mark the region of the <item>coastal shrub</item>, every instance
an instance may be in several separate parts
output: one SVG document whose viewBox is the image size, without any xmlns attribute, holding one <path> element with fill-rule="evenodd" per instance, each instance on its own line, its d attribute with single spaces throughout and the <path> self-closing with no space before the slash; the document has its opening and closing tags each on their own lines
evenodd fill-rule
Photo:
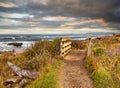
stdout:
<svg viewBox="0 0 120 88">
<path fill-rule="evenodd" d="M 57 60 L 61 59 L 61 57 L 59 57 L 60 45 L 60 40 L 62 39 L 56 39 L 53 41 L 46 41 L 48 40 L 43 41 L 39 41 L 37 42 L 28 49 L 23 53 L 15 55 L 12 54 L 12 52 L 8 52 L 0 54 L 0 64 L 1 62 L 0 67 L 0 88 L 3 88 L 3 84 L 2 83 L 8 78 L 10 78 L 13 72 L 12 71 L 8 66 L 7 63 L 7 61 L 9 61 L 23 69 L 26 69 L 32 71 L 41 71 L 39 72 L 43 74 L 43 73 L 47 74 L 44 72 L 47 66 L 50 65 L 52 66 L 55 62 Z M 50 73 L 50 75 L 51 76 L 47 77 L 51 79 L 47 79 L 51 82 L 54 80 L 51 81 L 52 78 L 50 77 L 54 76 Z M 52 85 L 54 86 L 54 83 L 53 85 L 52 83 L 50 88 L 53 88 Z M 43 83 L 47 81 L 43 80 L 45 81 L 41 83 Z M 56 74 L 54 71 L 53 74 Z M 43 86 L 42 88 L 44 88 Z"/>
<path fill-rule="evenodd" d="M 32 58 L 37 55 L 40 55 L 43 49 L 47 50 L 45 48 L 45 44 L 48 44 L 47 41 L 38 41 L 40 42 L 36 42 L 34 45 L 33 44 L 31 48 L 27 49 L 25 53 L 24 52 L 25 57 L 30 58 Z"/>
<path fill-rule="evenodd" d="M 104 50 L 101 48 L 94 48 L 93 51 L 95 56 L 100 56 L 104 54 Z"/>
<path fill-rule="evenodd" d="M 24 59 L 23 60 L 19 66 L 23 68 L 24 69 L 33 70 L 37 71 L 39 70 L 43 70 L 43 67 L 47 64 L 49 63 L 52 64 L 54 60 L 54 57 L 59 56 L 59 49 L 60 39 L 56 39 L 53 41 L 39 41 L 35 43 L 32 47 L 25 51 L 22 55 Z M 19 56 L 18 58 L 20 58 Z"/>
<path fill-rule="evenodd" d="M 32 58 L 31 59 L 27 58 L 26 59 L 22 64 L 21 67 L 24 69 L 32 70 L 36 71 L 40 71 L 38 70 L 42 71 L 44 66 L 46 66 L 49 62 L 49 61 L 51 58 L 51 56 L 49 52 L 45 51 L 44 51 L 40 54 L 42 55 L 37 55 Z M 50 64 L 51 64 L 51 63 L 50 62 Z"/>
<path fill-rule="evenodd" d="M 62 39 L 58 38 L 54 40 L 53 43 L 53 44 L 50 50 L 49 50 L 53 56 L 56 56 L 60 54 L 60 44 L 61 40 Z"/>
<path fill-rule="evenodd" d="M 90 57 L 86 57 L 86 61 L 85 63 L 87 68 L 88 68 L 90 75 L 93 80 L 95 87 L 96 88 L 120 88 L 120 56 L 119 58 L 120 53 L 119 51 L 120 43 L 115 40 L 114 44 L 113 42 L 113 38 L 109 38 L 109 40 L 107 37 L 107 39 L 100 41 L 101 40 L 97 41 L 99 40 L 96 41 L 95 39 L 93 49 L 92 53 L 93 53 Z M 116 53 L 117 50 L 117 54 L 113 54 Z M 109 43 L 109 47 L 108 45 Z"/>
<path fill-rule="evenodd" d="M 22 63 L 22 65 L 19 65 L 24 69 L 25 69 L 33 71 L 35 71 L 33 70 L 37 71 L 41 68 L 39 68 L 40 64 L 39 60 L 35 58 L 28 61 L 24 61 L 26 62 Z"/>
<path fill-rule="evenodd" d="M 95 87 L 98 88 L 114 88 L 113 85 L 111 77 L 111 74 L 101 66 L 97 66 L 99 67 L 93 71 L 95 72 L 93 72 L 92 77 L 95 83 Z"/>
<path fill-rule="evenodd" d="M 86 57 L 86 60 L 85 65 L 88 69 L 91 74 L 93 71 L 94 66 L 93 68 L 94 64 L 92 58 L 88 57 Z"/>
<path fill-rule="evenodd" d="M 25 57 L 30 59 L 35 56 L 35 52 L 31 49 L 27 50 L 26 50 L 24 54 Z"/>
<path fill-rule="evenodd" d="M 90 73 L 90 75 L 92 78 L 94 82 L 95 86 L 95 88 L 120 88 L 120 66 L 119 62 L 120 64 L 120 60 L 119 56 L 117 57 L 111 58 L 108 56 L 100 56 L 99 58 L 93 57 L 87 57 L 86 60 L 86 66 L 88 69 Z"/>
<path fill-rule="evenodd" d="M 75 49 L 86 49 L 87 47 L 87 43 L 85 41 L 79 40 L 72 40 L 72 48 Z"/>
<path fill-rule="evenodd" d="M 60 47 L 60 39 L 56 39 L 53 41 L 40 41 L 35 43 L 30 49 L 25 52 L 25 56 L 29 58 L 31 58 L 35 56 L 36 55 L 41 55 L 44 50 L 45 52 L 45 50 L 49 52 L 53 57 L 59 55 Z"/>
<path fill-rule="evenodd" d="M 113 38 L 112 43 L 118 43 L 119 42 L 118 39 L 114 39 Z"/>
</svg>

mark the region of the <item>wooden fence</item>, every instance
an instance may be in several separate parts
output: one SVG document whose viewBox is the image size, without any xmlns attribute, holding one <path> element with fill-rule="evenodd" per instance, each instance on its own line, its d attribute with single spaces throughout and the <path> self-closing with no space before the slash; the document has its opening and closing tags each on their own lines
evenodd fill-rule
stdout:
<svg viewBox="0 0 120 88">
<path fill-rule="evenodd" d="M 71 50 L 71 39 L 69 37 L 65 37 L 61 39 L 60 48 L 60 56 L 64 56 L 63 57 L 68 54 Z"/>
<path fill-rule="evenodd" d="M 92 44 L 91 39 L 90 37 L 89 42 L 87 49 L 87 57 L 90 57 L 92 53 L 93 42 Z"/>
</svg>

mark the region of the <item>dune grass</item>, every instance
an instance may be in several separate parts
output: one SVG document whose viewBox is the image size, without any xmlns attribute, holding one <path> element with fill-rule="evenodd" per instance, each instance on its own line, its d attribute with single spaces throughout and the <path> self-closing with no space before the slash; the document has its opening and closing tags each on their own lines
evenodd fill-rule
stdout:
<svg viewBox="0 0 120 88">
<path fill-rule="evenodd" d="M 58 84 L 59 78 L 58 76 L 60 72 L 60 70 L 59 70 L 62 65 L 62 61 L 60 60 L 56 60 L 56 61 L 52 66 L 48 66 L 45 71 L 45 74 L 41 75 L 43 76 L 38 78 L 28 86 L 26 87 L 29 88 L 59 88 L 59 82 Z"/>
<path fill-rule="evenodd" d="M 86 58 L 86 66 L 88 69 L 90 73 L 90 75 L 93 80 L 95 87 L 96 88 L 120 88 L 120 41 L 113 39 L 108 39 L 104 40 L 104 38 L 101 42 L 101 40 L 97 40 L 95 41 L 94 39 L 94 47 L 93 45 L 91 56 L 87 57 Z"/>
<path fill-rule="evenodd" d="M 37 71 L 43 74 L 43 73 L 45 74 L 47 74 L 43 72 L 47 69 L 44 68 L 49 65 L 51 65 L 52 66 L 55 62 L 57 57 L 58 58 L 62 58 L 59 55 L 59 49 L 60 39 L 56 39 L 53 41 L 40 41 L 35 43 L 35 45 L 34 45 L 30 48 L 25 51 L 25 52 L 21 54 L 13 55 L 14 54 L 10 52 L 6 52 L 2 54 L 0 54 L 0 88 L 4 88 L 3 84 L 5 80 L 12 77 L 12 73 L 13 73 L 9 67 L 8 68 L 7 61 L 9 61 L 18 66 L 22 68 L 22 69 L 26 69 L 32 71 Z"/>
</svg>

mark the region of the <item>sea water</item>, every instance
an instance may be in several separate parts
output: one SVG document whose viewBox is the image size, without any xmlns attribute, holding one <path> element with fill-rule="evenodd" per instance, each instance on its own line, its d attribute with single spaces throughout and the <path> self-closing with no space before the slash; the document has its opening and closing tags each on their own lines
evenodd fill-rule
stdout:
<svg viewBox="0 0 120 88">
<path fill-rule="evenodd" d="M 0 34 L 0 51 L 10 51 L 14 49 L 17 50 L 24 50 L 32 46 L 35 42 L 36 41 L 47 40 L 45 39 L 50 40 L 54 40 L 55 38 L 66 37 L 71 37 L 71 39 L 76 40 L 82 40 L 86 39 L 90 37 L 94 38 L 100 36 L 105 36 L 112 35 L 112 33 L 87 33 L 83 34 L 58 34 L 60 35 L 56 34 Z M 20 47 L 17 47 L 10 45 L 7 44 L 10 43 L 22 43 L 24 44 Z"/>
</svg>

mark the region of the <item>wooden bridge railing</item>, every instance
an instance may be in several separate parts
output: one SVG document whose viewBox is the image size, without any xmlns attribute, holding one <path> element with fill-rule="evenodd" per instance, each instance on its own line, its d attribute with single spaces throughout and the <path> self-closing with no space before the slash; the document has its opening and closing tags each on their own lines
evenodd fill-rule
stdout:
<svg viewBox="0 0 120 88">
<path fill-rule="evenodd" d="M 71 39 L 69 37 L 65 37 L 61 39 L 60 48 L 60 56 L 64 56 L 63 57 L 68 54 L 71 50 Z"/>
</svg>

